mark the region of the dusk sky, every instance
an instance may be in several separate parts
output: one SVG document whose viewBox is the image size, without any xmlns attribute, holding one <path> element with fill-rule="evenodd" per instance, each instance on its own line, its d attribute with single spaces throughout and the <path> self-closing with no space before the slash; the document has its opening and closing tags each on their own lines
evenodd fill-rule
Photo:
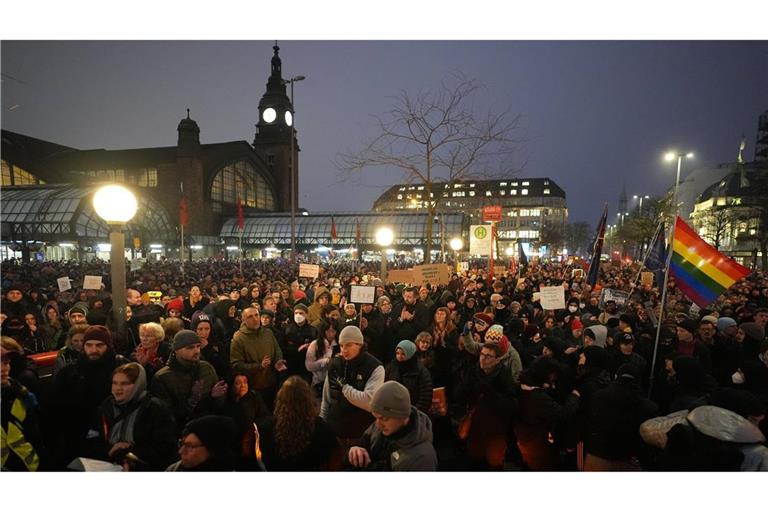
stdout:
<svg viewBox="0 0 768 512">
<path fill-rule="evenodd" d="M 378 194 L 403 178 L 401 171 L 372 169 L 357 183 L 337 183 L 336 154 L 359 148 L 374 133 L 372 115 L 386 113 L 399 89 L 415 92 L 433 89 L 451 72 L 459 71 L 485 85 L 477 105 L 522 114 L 527 130 L 520 160 L 527 162 L 518 177 L 550 177 L 566 191 L 571 221 L 597 222 L 604 201 L 613 214 L 622 185 L 632 194 L 659 194 L 674 183 L 674 167 L 661 158 L 670 147 L 697 153 L 683 171 L 735 160 L 742 134 L 747 137 L 746 159 L 752 159 L 758 115 L 768 110 L 768 42 L 636 42 L 414 41 L 279 41 L 284 77 L 306 75 L 295 87 L 296 125 L 300 147 L 300 206 L 312 210 L 369 210 Z M 120 149 L 176 145 L 176 126 L 188 108 L 200 127 L 202 143 L 253 139 L 259 101 L 265 90 L 274 41 L 105 42 L 91 41 L 2 41 L 2 128 L 80 149 Z"/>
</svg>

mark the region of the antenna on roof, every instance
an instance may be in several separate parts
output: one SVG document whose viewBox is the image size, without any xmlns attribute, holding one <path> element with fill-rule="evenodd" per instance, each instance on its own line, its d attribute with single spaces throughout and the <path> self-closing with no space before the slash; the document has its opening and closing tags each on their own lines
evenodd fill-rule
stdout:
<svg viewBox="0 0 768 512">
<path fill-rule="evenodd" d="M 188 108 L 186 109 L 187 113 L 187 119 L 190 119 L 190 109 Z"/>
</svg>

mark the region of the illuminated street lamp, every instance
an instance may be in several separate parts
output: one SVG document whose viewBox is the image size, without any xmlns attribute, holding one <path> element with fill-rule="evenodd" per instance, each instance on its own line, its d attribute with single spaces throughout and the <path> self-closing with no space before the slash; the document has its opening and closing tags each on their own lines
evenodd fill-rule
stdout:
<svg viewBox="0 0 768 512">
<path fill-rule="evenodd" d="M 633 199 L 639 199 L 639 213 L 642 218 L 643 215 L 643 199 L 648 199 L 651 197 L 648 195 L 633 195 Z"/>
<path fill-rule="evenodd" d="M 121 185 L 108 185 L 101 187 L 93 196 L 93 207 L 97 214 L 110 226 L 111 262 L 112 311 L 116 325 L 116 331 L 120 331 L 126 320 L 126 287 L 125 264 L 125 243 L 123 229 L 126 223 L 130 221 L 136 213 L 138 206 L 136 198 L 131 191 Z"/>
<path fill-rule="evenodd" d="M 454 238 L 450 240 L 450 246 L 452 250 L 454 250 L 455 259 L 457 272 L 461 271 L 460 270 L 459 263 L 459 259 L 458 252 L 463 249 L 463 242 L 461 238 Z"/>
<path fill-rule="evenodd" d="M 376 231 L 375 236 L 376 243 L 381 247 L 381 280 L 385 282 L 387 271 L 387 249 L 392 243 L 394 239 L 394 234 L 391 228 L 387 227 L 381 227 Z"/>
</svg>

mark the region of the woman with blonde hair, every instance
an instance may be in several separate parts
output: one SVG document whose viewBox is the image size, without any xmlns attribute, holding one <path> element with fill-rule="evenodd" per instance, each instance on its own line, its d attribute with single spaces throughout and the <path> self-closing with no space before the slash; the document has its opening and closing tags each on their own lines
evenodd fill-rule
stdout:
<svg viewBox="0 0 768 512">
<path fill-rule="evenodd" d="M 140 344 L 137 347 L 133 357 L 137 362 L 143 366 L 146 371 L 149 382 L 157 370 L 163 367 L 166 363 L 171 352 L 171 345 L 165 340 L 166 336 L 166 332 L 160 324 L 153 322 L 140 324 L 139 329 Z"/>
<path fill-rule="evenodd" d="M 299 376 L 291 376 L 283 384 L 278 393 L 275 401 L 274 416 L 266 420 L 261 428 L 260 444 L 264 465 L 268 471 L 308 471 L 329 469 L 334 452 L 338 450 L 338 444 L 334 434 L 322 419 L 318 416 L 319 408 L 308 383 Z"/>
</svg>

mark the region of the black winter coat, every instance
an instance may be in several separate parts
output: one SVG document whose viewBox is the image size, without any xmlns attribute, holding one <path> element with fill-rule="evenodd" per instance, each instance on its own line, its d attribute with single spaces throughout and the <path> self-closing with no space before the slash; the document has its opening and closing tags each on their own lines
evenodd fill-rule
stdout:
<svg viewBox="0 0 768 512">
<path fill-rule="evenodd" d="M 422 364 L 420 360 L 414 355 L 412 358 L 402 363 L 396 360 L 391 361 L 385 368 L 385 381 L 393 380 L 398 382 L 407 388 L 409 392 L 412 405 L 424 412 L 428 412 L 431 406 L 433 390 L 433 386 L 430 373 Z"/>
</svg>

